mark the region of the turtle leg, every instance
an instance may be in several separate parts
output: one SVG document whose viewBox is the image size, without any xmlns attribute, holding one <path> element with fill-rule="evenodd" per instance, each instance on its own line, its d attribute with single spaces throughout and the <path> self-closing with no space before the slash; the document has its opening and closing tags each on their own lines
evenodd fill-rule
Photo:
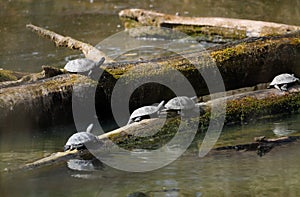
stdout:
<svg viewBox="0 0 300 197">
<path fill-rule="evenodd" d="M 280 87 L 278 85 L 274 85 L 275 88 L 281 91 L 282 91 Z"/>
<path fill-rule="evenodd" d="M 138 122 L 141 121 L 141 117 L 138 117 L 134 119 L 134 122 Z"/>
<path fill-rule="evenodd" d="M 92 77 L 91 76 L 93 72 L 91 69 L 88 73 L 88 77 Z"/>
<path fill-rule="evenodd" d="M 128 123 L 126 124 L 128 125 L 134 122 L 132 119 L 129 119 Z"/>
<path fill-rule="evenodd" d="M 281 86 L 281 90 L 283 91 L 287 91 L 287 84 L 285 84 Z"/>
</svg>

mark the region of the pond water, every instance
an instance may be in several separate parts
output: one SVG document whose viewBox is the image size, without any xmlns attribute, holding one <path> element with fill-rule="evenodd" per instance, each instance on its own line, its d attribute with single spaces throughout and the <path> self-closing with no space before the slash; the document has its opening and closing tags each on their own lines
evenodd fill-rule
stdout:
<svg viewBox="0 0 300 197">
<path fill-rule="evenodd" d="M 80 52 L 62 48 L 56 48 L 53 43 L 46 39 L 39 37 L 26 28 L 26 24 L 31 23 L 54 31 L 63 35 L 67 35 L 79 40 L 95 45 L 110 36 L 124 29 L 118 17 L 118 12 L 123 9 L 130 8 L 138 8 L 151 9 L 162 12 L 173 14 L 178 13 L 184 16 L 207 16 L 239 18 L 259 20 L 276 22 L 294 25 L 300 25 L 300 0 L 282 1 L 268 1 L 248 0 L 244 1 L 232 0 L 222 1 L 224 0 L 167 0 L 163 1 L 155 0 L 136 1 L 130 0 L 118 1 L 120 0 L 95 0 L 93 4 L 88 0 L 62 0 L 58 1 L 48 0 L 2 0 L 0 3 L 0 42 L 1 46 L 0 51 L 0 68 L 2 68 L 19 71 L 27 71 L 36 72 L 40 71 L 42 65 L 63 66 L 70 59 L 80 57 Z"/>
<path fill-rule="evenodd" d="M 7 167 L 16 167 L 27 162 L 35 160 L 56 151 L 61 151 L 66 140 L 73 130 L 73 126 L 66 126 L 48 129 L 41 132 L 33 131 L 29 136 L 12 135 L 1 136 L 1 150 L 0 154 L 1 182 L 0 190 L 1 196 L 125 196 L 134 192 L 143 192 L 155 196 L 280 196 L 284 195 L 291 196 L 300 196 L 300 190 L 300 150 L 300 142 L 275 148 L 260 158 L 255 152 L 214 152 L 202 158 L 198 157 L 197 144 L 202 143 L 202 137 L 197 138 L 187 151 L 173 163 L 157 170 L 143 173 L 131 173 L 117 170 L 100 163 L 93 162 L 94 168 L 90 163 L 80 164 L 75 160 L 69 161 L 69 169 L 67 164 L 63 165 L 13 173 L 4 172 L 3 169 Z M 278 130 L 282 133 L 296 135 L 300 135 L 300 115 L 294 115 L 275 119 L 271 121 L 261 121 L 241 126 L 232 126 L 224 128 L 216 146 L 225 145 L 240 144 L 251 141 L 256 136 L 264 135 L 268 137 L 275 137 L 279 135 Z M 124 165 L 128 162 L 124 157 Z"/>
<path fill-rule="evenodd" d="M 298 143 L 275 149 L 261 157 L 252 152 L 230 154 L 226 153 L 221 153 L 210 155 L 200 159 L 197 155 L 197 144 L 202 139 L 196 139 L 194 143 L 183 156 L 171 164 L 155 171 L 144 173 L 130 173 L 119 171 L 104 165 L 97 166 L 97 170 L 92 172 L 73 170 L 64 165 L 17 173 L 9 173 L 2 171 L 6 168 L 12 168 L 43 157 L 57 151 L 61 151 L 66 140 L 75 130 L 74 125 L 64 125 L 49 128 L 33 129 L 24 127 L 18 130 L 0 129 L 0 196 L 125 196 L 134 192 L 147 192 L 154 196 L 300 196 L 300 153 Z M 128 0 L 96 0 L 92 3 L 87 0 L 62 0 L 58 1 L 48 0 L 0 0 L 0 11 L 0 68 L 29 72 L 40 72 L 42 65 L 62 66 L 70 59 L 82 56 L 79 52 L 63 48 L 57 48 L 49 40 L 39 37 L 26 28 L 26 24 L 31 23 L 95 45 L 110 36 L 123 30 L 118 15 L 119 11 L 126 8 L 144 8 L 173 14 L 177 13 L 188 16 L 213 16 L 239 18 L 270 21 L 294 25 L 300 25 L 300 0 L 283 1 L 233 0 L 167 0 L 163 1 L 153 0 L 138 1 Z M 300 115 L 292 116 L 275 120 L 240 126 L 225 127 L 216 145 L 237 144 L 252 141 L 253 137 L 263 135 L 270 137 L 277 135 L 298 135 L 300 126 Z"/>
</svg>

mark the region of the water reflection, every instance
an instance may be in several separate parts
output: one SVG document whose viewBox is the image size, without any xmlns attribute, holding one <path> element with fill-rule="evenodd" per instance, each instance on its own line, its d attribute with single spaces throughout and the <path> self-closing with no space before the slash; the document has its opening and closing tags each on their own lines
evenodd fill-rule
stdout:
<svg viewBox="0 0 300 197">
<path fill-rule="evenodd" d="M 74 178 L 85 179 L 91 180 L 99 179 L 103 178 L 101 174 L 102 173 L 95 173 L 104 169 L 104 166 L 102 162 L 95 158 L 89 160 L 77 159 L 70 159 L 67 163 L 67 167 L 72 171 L 70 176 Z"/>
<path fill-rule="evenodd" d="M 96 160 L 71 160 L 64 166 L 47 167 L 19 174 L 11 174 L 3 173 L 3 168 L 16 164 L 25 163 L 42 157 L 42 155 L 34 154 L 34 150 L 42 152 L 54 152 L 61 149 L 72 129 L 59 130 L 60 137 L 56 138 L 50 136 L 59 134 L 56 127 L 54 132 L 48 131 L 48 135 L 43 134 L 32 146 L 26 145 L 26 152 L 22 153 L 21 149 L 13 149 L 14 153 L 1 150 L 1 168 L 0 192 L 8 196 L 22 196 L 25 192 L 34 196 L 43 192 L 51 196 L 59 196 L 67 194 L 71 196 L 125 196 L 137 192 L 159 196 L 199 196 L 203 195 L 210 196 L 251 196 L 262 195 L 266 196 L 277 195 L 298 196 L 300 192 L 299 186 L 300 182 L 300 155 L 298 142 L 284 146 L 274 148 L 263 157 L 257 156 L 255 152 L 224 152 L 208 155 L 203 158 L 199 158 L 196 142 L 184 154 L 171 164 L 151 172 L 139 173 L 126 172 L 117 170 L 105 165 Z M 287 124 L 289 129 L 300 131 L 300 115 L 292 115 L 292 116 L 240 126 L 225 128 L 218 143 L 238 143 L 242 141 L 252 141 L 254 136 L 264 135 L 274 137 L 272 130 L 275 128 L 274 123 Z M 50 139 L 55 143 L 51 146 L 45 146 L 44 143 Z M 129 158 L 123 158 L 123 165 L 131 164 Z M 13 145 L 6 145 L 5 137 L 1 142 L 1 146 L 14 147 Z M 26 143 L 23 139 L 23 144 L 32 144 L 29 137 Z M 135 154 L 139 154 L 142 150 L 135 150 Z M 21 139 L 17 145 L 22 146 Z M 150 160 L 154 163 L 160 161 Z M 150 158 L 144 158 L 146 162 Z M 122 155 L 115 155 L 122 158 Z"/>
<path fill-rule="evenodd" d="M 79 171 L 85 171 L 90 172 L 95 171 L 102 170 L 104 166 L 102 163 L 102 162 L 95 158 L 94 158 L 90 160 L 76 159 L 70 159 L 67 163 L 68 168 L 72 170 Z"/>
<path fill-rule="evenodd" d="M 289 123 L 283 122 L 276 122 L 275 124 L 274 122 L 274 127 L 273 132 L 276 136 L 280 137 L 284 136 L 288 136 L 296 132 L 297 132 L 297 131 L 293 129 L 289 129 L 290 125 Z"/>
</svg>

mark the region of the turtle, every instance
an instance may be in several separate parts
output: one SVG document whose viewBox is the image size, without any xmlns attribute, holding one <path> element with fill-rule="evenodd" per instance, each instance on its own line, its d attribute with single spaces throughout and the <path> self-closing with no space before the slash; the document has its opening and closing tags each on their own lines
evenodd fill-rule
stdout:
<svg viewBox="0 0 300 197">
<path fill-rule="evenodd" d="M 192 97 L 190 98 L 186 96 L 179 96 L 170 100 L 165 104 L 165 108 L 168 110 L 190 110 L 195 108 L 196 106 L 197 97 Z"/>
<path fill-rule="evenodd" d="M 182 113 L 180 114 L 184 115 L 184 112 L 193 111 L 197 112 L 196 111 L 199 107 L 196 106 L 197 97 L 177 96 L 168 101 L 165 105 L 166 110 L 164 111 L 169 112 L 176 111 L 177 113 L 178 114 Z"/>
<path fill-rule="evenodd" d="M 282 73 L 284 74 L 277 75 L 272 81 L 269 85 L 268 88 L 274 87 L 279 90 L 282 91 L 287 91 L 288 84 L 289 85 L 300 81 L 299 80 L 299 79 L 294 76 L 294 74 Z"/>
<path fill-rule="evenodd" d="M 139 108 L 134 111 L 133 112 L 130 116 L 129 120 L 127 124 L 128 125 L 134 122 L 138 122 L 142 120 L 150 117 L 150 115 L 158 114 L 161 109 L 163 108 L 164 102 L 165 101 L 161 101 L 157 106 L 144 106 Z"/>
<path fill-rule="evenodd" d="M 98 137 L 92 134 L 91 132 L 93 128 L 93 124 L 91 124 L 87 127 L 86 131 L 78 132 L 72 135 L 67 141 L 64 147 L 64 151 L 78 149 L 76 150 L 84 149 L 86 148 L 85 144 L 88 143 L 94 143 L 98 141 Z"/>
<path fill-rule="evenodd" d="M 92 60 L 85 58 L 81 58 L 69 61 L 65 66 L 64 69 L 69 72 L 72 73 L 79 73 L 83 74 L 87 73 L 89 77 L 90 75 L 91 77 L 92 72 L 100 68 L 99 67 L 99 66 L 104 63 L 105 59 L 103 56 L 98 62 L 96 62 Z"/>
</svg>

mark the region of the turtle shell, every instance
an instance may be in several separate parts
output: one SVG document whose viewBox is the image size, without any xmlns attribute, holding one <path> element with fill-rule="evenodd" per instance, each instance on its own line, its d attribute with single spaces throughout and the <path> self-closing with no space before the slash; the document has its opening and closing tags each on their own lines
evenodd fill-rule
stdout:
<svg viewBox="0 0 300 197">
<path fill-rule="evenodd" d="M 165 106 L 168 110 L 189 110 L 195 108 L 195 101 L 193 99 L 186 96 L 178 96 L 180 97 L 176 97 L 168 101 Z"/>
<path fill-rule="evenodd" d="M 80 132 L 73 134 L 68 140 L 64 147 L 64 149 L 65 151 L 71 149 L 69 150 L 77 149 L 85 146 L 84 145 L 84 144 L 90 142 L 95 142 L 99 139 L 96 136 L 90 133 L 86 132 Z"/>
<path fill-rule="evenodd" d="M 128 125 L 131 121 L 138 117 L 148 116 L 157 112 L 163 107 L 164 101 L 163 101 L 157 106 L 146 106 L 136 109 L 131 115 L 129 119 Z"/>
<path fill-rule="evenodd" d="M 130 119 L 135 119 L 135 118 L 149 115 L 153 114 L 157 112 L 158 112 L 158 107 L 156 106 L 145 106 L 137 109 L 131 114 Z"/>
<path fill-rule="evenodd" d="M 98 64 L 92 60 L 84 58 L 80 58 L 82 59 L 77 59 L 69 61 L 65 66 L 64 69 L 68 71 L 69 72 L 75 72 L 79 73 L 82 72 L 86 72 L 95 68 Z"/>
<path fill-rule="evenodd" d="M 279 85 L 293 83 L 297 81 L 299 81 L 299 79 L 295 77 L 294 78 L 294 74 L 290 74 L 284 73 L 285 74 L 281 74 L 275 77 L 272 81 L 269 86 Z"/>
</svg>

